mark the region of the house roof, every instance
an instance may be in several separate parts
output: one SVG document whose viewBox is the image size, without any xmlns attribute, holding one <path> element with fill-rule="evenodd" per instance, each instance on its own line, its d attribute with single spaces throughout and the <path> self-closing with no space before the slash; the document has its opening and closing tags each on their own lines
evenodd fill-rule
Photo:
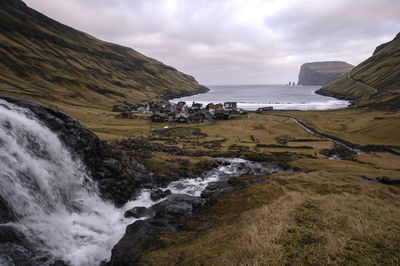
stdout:
<svg viewBox="0 0 400 266">
<path fill-rule="evenodd" d="M 154 114 L 153 115 L 153 116 L 157 116 L 165 118 L 167 115 L 163 113 L 158 113 L 158 112 Z"/>
</svg>

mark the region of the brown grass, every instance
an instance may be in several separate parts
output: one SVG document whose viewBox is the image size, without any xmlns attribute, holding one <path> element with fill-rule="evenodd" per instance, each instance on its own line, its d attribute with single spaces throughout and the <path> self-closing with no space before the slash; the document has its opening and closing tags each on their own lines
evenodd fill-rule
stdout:
<svg viewBox="0 0 400 266">
<path fill-rule="evenodd" d="M 345 175 L 323 172 L 274 174 L 269 176 L 270 182 L 262 185 L 252 185 L 242 191 L 231 193 L 229 197 L 221 200 L 207 211 L 206 216 L 215 220 L 217 224 L 210 228 L 172 236 L 166 235 L 160 237 L 167 247 L 145 253 L 142 257 L 142 264 L 149 265 L 260 265 L 307 264 L 398 264 L 400 246 L 398 245 L 400 238 L 400 189 L 378 184 Z"/>
<path fill-rule="evenodd" d="M 296 117 L 300 121 L 317 131 L 344 139 L 353 143 L 364 145 L 370 144 L 387 145 L 400 145 L 400 112 L 394 112 L 373 111 L 366 109 L 345 109 L 347 110 L 324 111 L 290 112 L 281 112 L 280 114 Z"/>
</svg>

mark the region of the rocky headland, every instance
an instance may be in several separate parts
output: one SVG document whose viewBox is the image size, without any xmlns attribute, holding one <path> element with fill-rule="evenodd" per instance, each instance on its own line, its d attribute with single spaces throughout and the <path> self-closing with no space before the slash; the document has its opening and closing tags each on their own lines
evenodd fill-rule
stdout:
<svg viewBox="0 0 400 266">
<path fill-rule="evenodd" d="M 322 86 L 327 84 L 335 80 L 346 73 L 348 73 L 354 66 L 351 65 L 345 62 L 339 61 L 327 61 L 325 62 L 318 62 L 306 63 L 301 66 L 298 81 L 298 85 L 309 86 L 317 85 Z"/>
</svg>

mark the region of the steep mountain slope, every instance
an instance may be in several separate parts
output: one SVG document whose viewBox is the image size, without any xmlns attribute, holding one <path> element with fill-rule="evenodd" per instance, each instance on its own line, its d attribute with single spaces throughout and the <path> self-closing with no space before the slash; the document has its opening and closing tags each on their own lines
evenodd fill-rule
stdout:
<svg viewBox="0 0 400 266">
<path fill-rule="evenodd" d="M 354 66 L 342 61 L 327 61 L 325 62 L 318 62 L 306 63 L 301 66 L 299 76 L 298 85 L 303 85 L 307 86 L 312 85 L 325 85 L 335 80 L 344 74 L 350 71 Z"/>
<path fill-rule="evenodd" d="M 379 109 L 385 109 L 390 110 L 400 108 L 400 32 L 392 41 L 378 46 L 373 55 L 369 58 L 354 68 L 349 75 L 342 77 L 318 90 L 317 93 L 338 97 L 353 99 L 357 102 L 359 106 L 372 106 Z"/>
<path fill-rule="evenodd" d="M 29 99 L 53 106 L 60 104 L 66 106 L 72 105 L 107 110 L 111 109 L 112 105 L 125 100 L 131 102 L 135 102 L 146 99 L 167 98 L 194 94 L 207 91 L 206 87 L 199 85 L 193 77 L 182 73 L 173 68 L 151 58 L 145 56 L 129 48 L 99 40 L 89 35 L 59 23 L 28 7 L 21 0 L 0 0 L 0 93 Z"/>
</svg>

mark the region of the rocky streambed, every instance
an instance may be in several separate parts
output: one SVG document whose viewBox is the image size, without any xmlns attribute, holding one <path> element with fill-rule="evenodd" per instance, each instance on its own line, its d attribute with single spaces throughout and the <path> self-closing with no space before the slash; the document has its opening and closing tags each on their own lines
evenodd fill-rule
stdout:
<svg viewBox="0 0 400 266">
<path fill-rule="evenodd" d="M 195 218 L 202 222 L 202 226 L 210 226 L 213 222 L 204 220 L 200 213 L 202 209 L 215 203 L 217 199 L 232 190 L 244 187 L 249 183 L 262 183 L 266 180 L 255 176 L 284 170 L 285 166 L 274 156 L 251 154 L 234 151 L 225 154 L 213 153 L 212 160 L 199 162 L 193 169 L 181 172 L 176 176 L 171 173 L 172 178 L 155 178 L 155 174 L 137 159 L 140 154 L 142 158 L 158 150 L 187 155 L 200 155 L 174 147 L 167 147 L 142 141 L 126 141 L 110 145 L 100 139 L 70 116 L 39 104 L 6 96 L 0 96 L 0 134 L 1 166 L 3 170 L 0 174 L 0 265 L 97 265 L 101 263 L 107 265 L 127 265 L 136 261 L 138 255 L 150 246 L 153 235 L 159 233 L 180 233 L 184 219 Z M 247 174 L 252 177 L 246 181 L 235 178 Z M 230 155 L 238 155 L 247 159 L 225 158 Z"/>
<path fill-rule="evenodd" d="M 200 228 L 212 225 L 212 221 L 205 220 L 201 217 L 200 210 L 205 207 L 211 205 L 226 192 L 245 187 L 247 182 L 254 183 L 261 183 L 266 182 L 266 179 L 257 179 L 256 175 L 266 174 L 279 171 L 284 171 L 275 163 L 258 163 L 240 159 L 219 158 L 217 167 L 204 173 L 200 177 L 184 179 L 172 182 L 165 187 L 151 190 L 147 189 L 142 190 L 136 200 L 127 203 L 124 208 L 128 210 L 124 213 L 126 217 L 133 217 L 138 220 L 128 226 L 124 236 L 112 250 L 112 256 L 110 262 L 103 265 L 132 265 L 136 263 L 139 254 L 149 248 L 153 235 L 164 233 L 179 233 L 185 220 L 195 218 L 202 221 Z M 234 179 L 234 178 L 245 174 L 249 174 L 255 177 L 247 181 Z"/>
</svg>

